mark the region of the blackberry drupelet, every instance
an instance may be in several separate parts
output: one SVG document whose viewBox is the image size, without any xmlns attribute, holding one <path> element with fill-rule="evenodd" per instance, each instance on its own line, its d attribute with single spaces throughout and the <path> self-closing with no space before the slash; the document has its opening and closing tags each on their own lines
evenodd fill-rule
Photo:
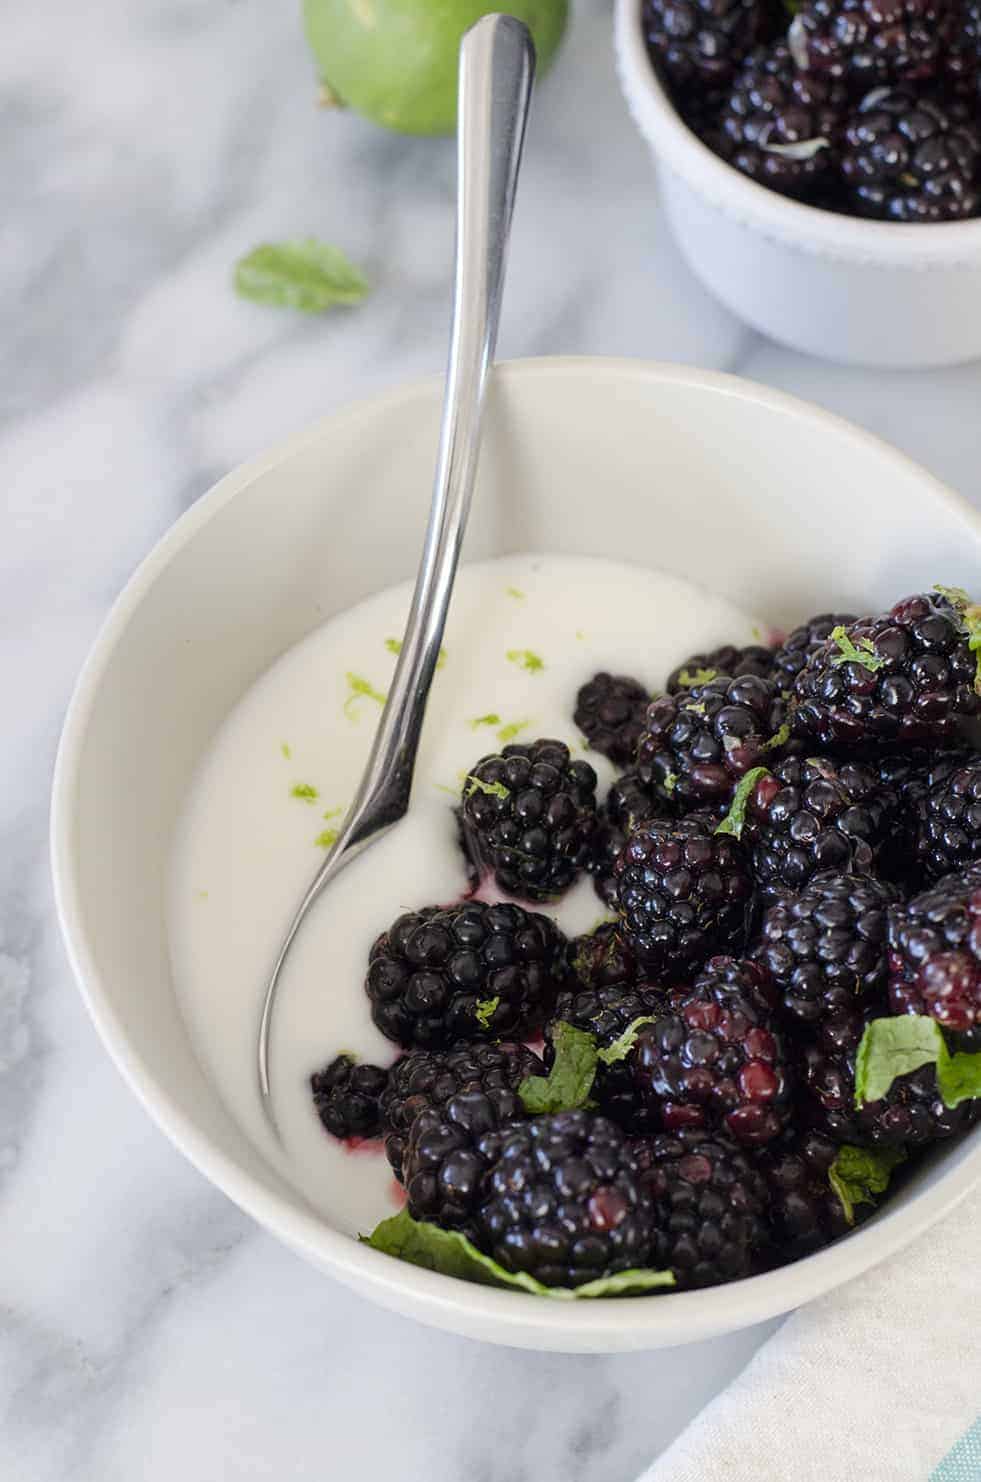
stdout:
<svg viewBox="0 0 981 1482">
<path fill-rule="evenodd" d="M 491 871 L 499 888 L 508 894 L 543 902 L 563 895 L 589 861 L 592 842 L 598 826 L 595 793 L 597 777 L 589 763 L 571 760 L 569 748 L 559 741 L 540 739 L 529 745 L 507 745 L 501 753 L 484 757 L 475 765 L 464 784 L 460 813 L 461 835 L 466 855 L 478 875 Z"/>
<path fill-rule="evenodd" d="M 676 816 L 676 811 L 668 800 L 658 795 L 652 785 L 644 783 L 636 772 L 629 772 L 616 779 L 609 790 L 598 830 L 595 835 L 589 867 L 597 894 L 606 905 L 612 905 L 615 899 L 614 864 L 630 833 L 648 819 L 668 819 Z"/>
<path fill-rule="evenodd" d="M 366 985 L 374 1022 L 385 1036 L 406 1048 L 443 1048 L 460 1040 L 524 1035 L 542 1025 L 564 976 L 565 939 L 548 918 L 513 904 L 491 905 L 475 902 L 445 908 L 431 907 L 403 915 L 377 939 L 371 950 Z"/>
<path fill-rule="evenodd" d="M 981 862 L 981 757 L 976 757 L 966 764 L 955 767 L 925 791 L 918 808 L 915 854 L 917 863 L 927 880 L 933 881 Z"/>
<path fill-rule="evenodd" d="M 640 1017 L 656 1017 L 666 1011 L 664 995 L 655 987 L 641 983 L 621 982 L 587 989 L 576 987 L 564 990 L 557 1001 L 552 1023 L 565 1022 L 592 1033 L 601 1049 L 608 1047 Z M 631 1132 L 651 1131 L 657 1124 L 651 1120 L 636 1088 L 632 1069 L 624 1059 L 610 1065 L 599 1062 L 593 1089 L 593 1096 L 601 1113 Z M 551 1025 L 546 1030 L 545 1065 L 552 1066 Z"/>
<path fill-rule="evenodd" d="M 637 829 L 629 838 L 615 861 L 616 906 L 624 939 L 649 971 L 680 972 L 716 952 L 740 945 L 744 937 L 753 888 L 745 853 L 737 840 L 714 832 L 714 820 L 695 815 L 673 822 L 651 822 Z"/>
<path fill-rule="evenodd" d="M 977 180 L 981 155 L 981 134 L 971 118 L 961 117 L 930 99 L 897 89 L 883 95 L 880 89 L 869 93 L 849 119 L 841 154 L 841 173 L 856 212 L 869 217 L 913 223 L 954 221 L 976 215 L 981 201 Z"/>
<path fill-rule="evenodd" d="M 762 0 L 643 0 L 642 23 L 648 49 L 654 62 L 673 86 L 685 89 L 694 84 L 693 93 L 725 83 L 760 36 L 764 26 L 766 10 Z"/>
<path fill-rule="evenodd" d="M 796 711 L 795 724 L 799 732 L 829 746 L 940 745 L 956 739 L 960 722 L 978 712 L 978 698 L 974 688 L 977 665 L 960 617 L 947 603 L 923 593 L 900 601 L 888 614 L 849 625 L 838 639 L 832 637 L 813 654 L 795 682 Z"/>
<path fill-rule="evenodd" d="M 606 756 L 617 765 L 626 766 L 632 762 L 638 739 L 644 727 L 644 720 L 650 696 L 646 688 L 633 678 L 600 672 L 579 689 L 573 720 L 591 748 Z"/>
<path fill-rule="evenodd" d="M 791 690 L 797 675 L 803 668 L 811 655 L 829 638 L 833 629 L 839 626 L 848 626 L 857 620 L 853 614 L 823 613 L 815 616 L 793 630 L 773 655 L 773 677 L 782 690 Z"/>
<path fill-rule="evenodd" d="M 757 952 L 779 990 L 785 1012 L 805 1026 L 813 1026 L 852 1007 L 863 999 L 880 1000 L 888 982 L 887 911 L 897 899 L 895 888 L 873 877 L 824 871 L 814 876 L 799 894 L 789 894 L 769 907 L 764 914 Z"/>
<path fill-rule="evenodd" d="M 827 757 L 791 757 L 778 764 L 771 775 L 760 778 L 749 801 L 743 838 L 750 844 L 756 883 L 764 898 L 801 889 L 815 875 L 829 870 L 862 874 L 871 872 L 895 810 L 895 796 L 881 785 L 874 769 L 861 763 Z"/>
<path fill-rule="evenodd" d="M 738 646 L 726 644 L 708 652 L 697 653 L 689 657 L 670 674 L 665 689 L 670 694 L 687 692 L 696 684 L 722 675 L 734 678 L 748 673 L 766 679 L 771 677 L 774 651 L 760 645 Z"/>
<path fill-rule="evenodd" d="M 770 681 L 751 674 L 733 678 L 722 676 L 691 688 L 687 693 L 667 695 L 654 700 L 647 712 L 646 728 L 637 746 L 637 770 L 643 780 L 653 783 L 659 792 L 687 808 L 728 799 L 742 775 L 779 753 L 779 737 L 787 717 L 785 702 Z"/>
<path fill-rule="evenodd" d="M 440 1111 L 456 1126 L 462 1128 L 462 1119 L 453 1115 L 456 1108 L 445 1109 L 456 1097 L 477 1092 L 486 1099 L 499 1125 L 522 1118 L 524 1111 L 516 1090 L 525 1077 L 544 1074 L 544 1066 L 537 1055 L 520 1043 L 460 1043 L 445 1051 L 414 1050 L 403 1056 L 392 1068 L 380 1105 L 381 1128 L 384 1132 L 386 1152 L 396 1177 L 402 1182 L 406 1143 L 416 1117 L 423 1111 Z"/>
<path fill-rule="evenodd" d="M 603 922 L 592 931 L 570 940 L 567 951 L 567 961 L 573 978 L 565 992 L 574 994 L 632 983 L 637 979 L 637 969 L 634 956 L 620 935 L 615 922 Z M 557 1012 L 553 1017 L 561 1017 Z"/>
<path fill-rule="evenodd" d="M 771 1238 L 768 1265 L 779 1265 L 802 1257 L 822 1248 L 851 1228 L 840 1199 L 830 1184 L 829 1172 L 839 1151 L 839 1145 L 819 1132 L 790 1129 L 783 1137 L 757 1154 L 756 1165 L 768 1188 Z M 855 1214 L 859 1219 L 866 1206 L 859 1206 Z"/>
<path fill-rule="evenodd" d="M 653 1203 L 654 1235 L 652 1265 L 657 1269 L 671 1268 L 679 1289 L 711 1286 L 750 1275 L 755 1255 L 767 1245 L 767 1186 L 747 1154 L 725 1137 L 709 1135 L 699 1129 L 684 1129 L 638 1140 L 632 1146 Z"/>
<path fill-rule="evenodd" d="M 892 1012 L 929 1015 L 957 1037 L 957 1049 L 981 1049 L 981 866 L 976 865 L 958 874 L 948 875 L 917 896 L 891 910 L 889 920 L 890 975 L 889 996 Z"/>
<path fill-rule="evenodd" d="M 709 994 L 722 1004 L 731 994 L 737 994 L 749 1000 L 757 1012 L 764 1017 L 772 1015 L 778 1004 L 776 988 L 765 966 L 755 960 L 718 955 L 709 959 L 695 976 L 691 987 L 668 990 L 672 1005 L 676 1007 L 692 994 Z"/>
<path fill-rule="evenodd" d="M 855 1107 L 855 1059 L 867 1019 L 883 1015 L 872 1007 L 864 1013 L 844 1013 L 824 1022 L 814 1041 L 802 1045 L 798 1070 L 806 1123 L 839 1143 L 906 1149 L 948 1137 L 968 1128 L 975 1112 L 967 1101 L 955 1109 L 946 1108 L 938 1091 L 932 1064 L 895 1080 L 884 1099 Z"/>
<path fill-rule="evenodd" d="M 477 1222 L 479 1243 L 507 1270 L 527 1273 L 547 1286 L 574 1287 L 610 1274 L 651 1265 L 652 1201 L 623 1133 L 608 1119 L 581 1110 L 535 1118 L 497 1135 L 498 1155 L 487 1173 Z"/>
<path fill-rule="evenodd" d="M 846 79 L 852 89 L 933 78 L 938 72 L 946 49 L 957 37 L 960 20 L 959 0 L 805 0 L 795 16 L 789 39 L 800 70 Z"/>
<path fill-rule="evenodd" d="M 736 77 L 721 114 L 726 156 L 737 169 L 760 183 L 787 194 L 801 195 L 831 177 L 837 165 L 838 147 L 848 111 L 848 94 L 844 83 L 820 74 L 797 71 L 785 41 L 753 51 Z M 772 678 L 774 655 L 769 651 L 767 669 L 761 672 Z M 804 146 L 814 144 L 809 153 Z"/>
<path fill-rule="evenodd" d="M 688 1127 L 722 1131 L 745 1145 L 761 1146 L 782 1134 L 792 1115 L 792 1081 L 783 1043 L 769 1015 L 748 995 L 715 979 L 680 1000 L 675 995 L 672 1010 L 641 1030 L 628 1058 L 640 1096 L 666 1132 Z"/>
<path fill-rule="evenodd" d="M 370 1064 L 358 1064 L 350 1054 L 341 1054 L 323 1069 L 313 1074 L 310 1079 L 311 1093 L 316 1111 L 325 1129 L 339 1139 L 377 1137 L 382 1129 L 380 1103 L 388 1084 L 389 1070 Z"/>
</svg>

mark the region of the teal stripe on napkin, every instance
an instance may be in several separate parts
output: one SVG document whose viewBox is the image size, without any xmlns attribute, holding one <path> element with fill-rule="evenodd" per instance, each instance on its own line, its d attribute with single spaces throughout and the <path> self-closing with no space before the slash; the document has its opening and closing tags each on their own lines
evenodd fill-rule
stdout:
<svg viewBox="0 0 981 1482">
<path fill-rule="evenodd" d="M 932 1473 L 929 1482 L 981 1482 L 981 1416 L 970 1430 L 960 1439 Z"/>
</svg>

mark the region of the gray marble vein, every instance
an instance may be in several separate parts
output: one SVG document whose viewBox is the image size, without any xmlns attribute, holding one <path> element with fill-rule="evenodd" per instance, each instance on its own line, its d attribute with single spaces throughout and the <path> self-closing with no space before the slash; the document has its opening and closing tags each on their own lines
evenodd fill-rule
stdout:
<svg viewBox="0 0 981 1482">
<path fill-rule="evenodd" d="M 423 1329 L 376 1309 L 312 1271 L 254 1227 L 177 1156 L 131 1098 L 99 1045 L 74 987 L 56 933 L 46 859 L 47 796 L 57 734 L 75 673 L 114 594 L 157 537 L 222 472 L 323 412 L 376 388 L 443 367 L 448 314 L 454 183 L 451 145 L 389 136 L 347 115 L 322 112 L 294 8 L 243 0 L 53 0 L 41 7 L 2 0 L 0 273 L 0 674 L 6 699 L 0 753 L 0 1476 L 13 1482 L 242 1482 L 344 1476 L 462 1482 L 628 1482 L 752 1353 L 763 1331 L 659 1355 L 571 1358 L 492 1349 Z M 781 350 L 739 325 L 694 282 L 673 244 L 654 196 L 648 156 L 626 115 L 613 75 L 609 0 L 581 0 L 560 66 L 538 96 L 517 217 L 501 351 L 508 356 L 561 352 L 641 355 L 737 371 L 812 398 L 892 439 L 973 498 L 981 497 L 976 425 L 981 367 L 908 375 L 837 369 Z M 363 307 L 309 323 L 239 302 L 228 289 L 233 260 L 259 240 L 313 232 L 338 242 L 370 272 L 376 291 Z"/>
</svg>

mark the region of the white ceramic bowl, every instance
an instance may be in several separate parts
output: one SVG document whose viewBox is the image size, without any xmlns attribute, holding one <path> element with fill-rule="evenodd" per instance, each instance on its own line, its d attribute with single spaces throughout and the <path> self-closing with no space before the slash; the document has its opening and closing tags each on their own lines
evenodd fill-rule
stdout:
<svg viewBox="0 0 981 1482">
<path fill-rule="evenodd" d="M 939 1152 L 876 1218 L 841 1243 L 791 1267 L 711 1291 L 565 1304 L 462 1283 L 394 1261 L 327 1226 L 265 1162 L 227 1112 L 195 1056 L 174 997 L 163 912 L 163 878 L 173 824 L 196 762 L 241 694 L 277 657 L 332 613 L 411 574 L 420 545 L 435 453 L 441 386 L 430 380 L 349 408 L 221 481 L 181 519 L 139 569 L 112 611 L 81 676 L 67 719 L 57 766 L 53 810 L 53 862 L 59 913 L 74 968 L 97 1027 L 126 1079 L 158 1124 L 203 1173 L 270 1230 L 321 1268 L 390 1308 L 471 1336 L 527 1347 L 573 1351 L 650 1348 L 701 1339 L 765 1319 L 827 1291 L 900 1247 L 948 1210 L 981 1174 L 981 1133 Z M 852 426 L 785 396 L 727 377 L 629 361 L 543 360 L 501 366 L 495 375 L 467 552 L 473 559 L 519 549 L 602 555 L 688 574 L 780 626 L 818 610 L 882 604 L 935 578 L 969 587 L 981 567 L 981 526 L 968 507 L 911 462 Z"/>
<path fill-rule="evenodd" d="M 683 123 L 652 68 L 641 31 L 642 0 L 616 0 L 615 34 L 618 71 L 630 111 L 658 159 L 662 198 L 675 234 L 694 272 L 730 309 L 760 331 L 795 348 L 843 362 L 899 367 L 951 365 L 981 355 L 981 220 L 929 225 L 908 225 L 860 220 L 801 204 L 753 182 L 711 152 Z"/>
</svg>

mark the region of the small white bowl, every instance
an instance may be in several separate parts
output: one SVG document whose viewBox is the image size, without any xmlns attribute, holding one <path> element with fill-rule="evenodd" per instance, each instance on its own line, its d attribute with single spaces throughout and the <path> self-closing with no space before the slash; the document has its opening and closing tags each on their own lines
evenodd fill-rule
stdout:
<svg viewBox="0 0 981 1482">
<path fill-rule="evenodd" d="M 178 522 L 139 569 L 114 607 L 82 673 L 66 723 L 56 770 L 51 831 L 58 910 L 72 963 L 96 1026 L 123 1074 L 152 1117 L 202 1172 L 275 1234 L 318 1266 L 386 1306 L 459 1333 L 517 1346 L 565 1351 L 633 1350 L 685 1343 L 756 1323 L 827 1291 L 895 1251 L 945 1213 L 981 1174 L 981 1131 L 936 1153 L 874 1219 L 843 1241 L 788 1268 L 716 1289 L 646 1298 L 562 1303 L 464 1283 L 400 1263 L 332 1228 L 275 1172 L 234 1122 L 196 1057 L 175 997 L 168 952 L 163 885 L 174 821 L 197 762 L 242 692 L 280 655 L 333 613 L 411 574 L 420 548 L 436 447 L 441 384 L 430 380 L 351 407 L 221 481 Z M 968 507 L 914 464 L 861 431 L 801 402 L 732 378 L 630 361 L 551 360 L 504 365 L 495 372 L 467 554 L 475 560 L 516 549 L 592 554 L 663 567 L 704 583 L 778 627 L 817 611 L 882 605 L 935 579 L 970 588 L 981 569 L 981 526 Z M 113 1151 L 92 1149 L 93 1165 Z"/>
<path fill-rule="evenodd" d="M 662 197 L 675 234 L 694 272 L 731 310 L 766 335 L 795 348 L 838 361 L 892 367 L 941 366 L 981 356 L 981 219 L 954 223 L 915 225 L 866 221 L 802 204 L 753 182 L 710 151 L 683 122 L 652 67 L 642 32 L 642 0 L 616 0 L 615 39 L 619 77 L 630 111 L 658 160 Z"/>
</svg>

